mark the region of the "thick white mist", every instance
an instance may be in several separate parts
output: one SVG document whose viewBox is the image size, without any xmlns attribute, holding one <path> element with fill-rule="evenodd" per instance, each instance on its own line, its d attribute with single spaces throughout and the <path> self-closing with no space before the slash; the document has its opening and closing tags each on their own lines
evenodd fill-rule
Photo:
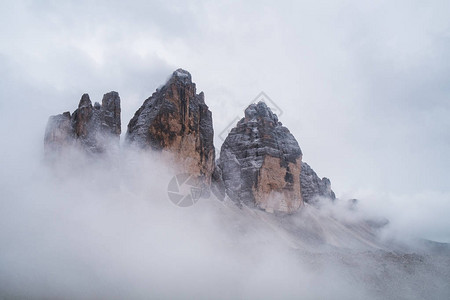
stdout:
<svg viewBox="0 0 450 300">
<path fill-rule="evenodd" d="M 167 184 L 174 174 L 155 154 L 125 150 L 109 157 L 93 159 L 73 150 L 59 163 L 51 167 L 42 162 L 22 164 L 19 177 L 15 169 L 5 170 L 2 180 L 2 194 L 0 205 L 0 295 L 7 297 L 32 298 L 170 298 L 215 299 L 334 298 L 347 299 L 376 298 L 385 295 L 402 295 L 419 298 L 430 291 L 418 284 L 433 279 L 438 295 L 449 291 L 438 287 L 445 278 L 429 261 L 425 267 L 413 262 L 412 268 L 423 269 L 430 273 L 413 273 L 403 270 L 405 266 L 395 258 L 385 262 L 385 257 L 377 252 L 363 252 L 350 249 L 307 251 L 292 248 L 289 242 L 279 230 L 247 210 L 242 210 L 229 203 L 212 199 L 202 199 L 194 206 L 181 208 L 171 203 L 167 195 Z M 389 285 L 383 278 L 383 272 L 400 274 L 395 287 Z M 302 234 L 300 218 L 298 235 Z"/>
</svg>

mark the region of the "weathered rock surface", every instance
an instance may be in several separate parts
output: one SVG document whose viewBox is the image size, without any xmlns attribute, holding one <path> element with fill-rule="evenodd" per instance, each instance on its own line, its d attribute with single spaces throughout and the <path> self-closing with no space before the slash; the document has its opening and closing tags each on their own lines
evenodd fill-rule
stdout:
<svg viewBox="0 0 450 300">
<path fill-rule="evenodd" d="M 294 136 L 279 122 L 277 117 L 264 102 L 250 105 L 245 111 L 245 115 L 230 132 L 223 144 L 220 153 L 219 166 L 222 172 L 222 176 L 227 195 L 238 204 L 254 205 L 267 211 L 295 212 L 303 203 L 301 193 L 300 179 L 302 152 Z"/>
<path fill-rule="evenodd" d="M 210 183 L 215 166 L 215 151 L 213 143 L 213 135 L 212 114 L 205 102 L 203 92 L 196 94 L 196 85 L 192 82 L 190 73 L 179 68 L 172 75 L 168 82 L 149 97 L 137 111 L 129 123 L 126 138 L 126 142 L 144 149 L 151 149 L 161 151 L 184 171 L 204 179 L 205 183 Z"/>
<path fill-rule="evenodd" d="M 300 177 L 301 188 L 302 192 L 302 197 L 305 203 L 315 204 L 320 197 L 324 198 L 328 198 L 332 200 L 335 200 L 335 195 L 331 188 L 331 183 L 329 179 L 325 177 L 320 179 L 313 169 L 306 163 L 302 162 Z"/>
<path fill-rule="evenodd" d="M 65 112 L 62 114 L 49 117 L 46 128 L 44 140 L 44 145 L 46 154 L 53 153 L 61 151 L 65 147 L 71 145 L 73 141 L 72 132 L 71 119 L 70 112 Z"/>
<path fill-rule="evenodd" d="M 219 166 L 219 164 L 216 160 L 216 163 L 214 171 L 211 178 L 211 192 L 220 200 L 224 200 L 226 195 L 225 186 L 223 179 L 222 170 Z"/>
<path fill-rule="evenodd" d="M 65 148 L 69 146 L 77 146 L 86 151 L 92 153 L 101 153 L 106 151 L 114 144 L 118 145 L 121 128 L 121 117 L 120 98 L 117 92 L 111 92 L 104 95 L 102 100 L 102 104 L 97 103 L 93 106 L 88 94 L 83 94 L 78 107 L 71 116 L 69 111 L 59 115 L 49 117 L 47 125 L 44 140 L 44 144 L 46 155 L 50 155 L 61 152 Z"/>
<path fill-rule="evenodd" d="M 268 211 L 294 212 L 304 203 L 315 203 L 319 197 L 335 199 L 329 179 L 325 178 L 320 179 L 311 167 L 302 161 L 302 152 L 295 138 L 278 120 L 277 116 L 262 102 L 250 105 L 245 112 L 245 116 L 230 133 L 222 145 L 220 157 L 216 164 L 213 137 L 212 114 L 205 102 L 203 92 L 197 94 L 189 72 L 178 68 L 172 75 L 165 85 L 152 94 L 136 112 L 128 125 L 126 142 L 140 148 L 160 151 L 180 169 L 202 179 L 202 183 L 207 183 L 217 198 L 222 199 L 227 195 L 238 204 L 254 205 Z M 70 146 L 76 146 L 90 153 L 101 153 L 109 150 L 113 145 L 118 146 L 119 137 L 121 132 L 121 119 L 120 98 L 117 92 L 111 92 L 104 95 L 101 106 L 98 102 L 93 105 L 87 93 L 82 96 L 77 109 L 71 114 L 67 112 L 49 118 L 44 141 L 46 154 L 60 153 L 64 149 Z"/>
</svg>

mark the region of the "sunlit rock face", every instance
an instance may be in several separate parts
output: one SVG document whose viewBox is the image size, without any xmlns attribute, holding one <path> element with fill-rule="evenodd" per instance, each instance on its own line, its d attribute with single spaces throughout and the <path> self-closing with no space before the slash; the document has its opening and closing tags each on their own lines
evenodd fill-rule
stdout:
<svg viewBox="0 0 450 300">
<path fill-rule="evenodd" d="M 333 200 L 336 198 L 334 193 L 331 188 L 331 183 L 329 179 L 324 176 L 321 180 L 313 169 L 306 163 L 302 162 L 300 178 L 301 187 L 302 191 L 302 195 L 304 202 L 308 203 L 313 204 L 317 203 L 320 198 L 327 198 Z"/>
<path fill-rule="evenodd" d="M 277 117 L 264 102 L 250 105 L 245 111 L 245 115 L 230 132 L 223 144 L 221 149 L 219 163 L 227 195 L 233 200 L 240 204 L 253 205 L 270 212 L 278 211 L 291 213 L 299 209 L 303 202 L 301 194 L 300 177 L 301 168 L 302 152 L 296 140 L 286 127 L 282 126 Z"/>
<path fill-rule="evenodd" d="M 205 102 L 203 92 L 196 94 L 196 85 L 192 81 L 190 73 L 179 68 L 172 75 L 166 84 L 155 92 L 146 100 L 129 122 L 126 138 L 126 143 L 145 149 L 150 149 L 160 151 L 168 158 L 174 161 L 175 165 L 184 171 L 204 179 L 204 182 L 210 183 L 215 164 L 215 152 L 213 142 L 212 114 Z"/>
<path fill-rule="evenodd" d="M 47 156 L 52 156 L 59 153 L 71 145 L 90 153 L 102 153 L 111 149 L 119 145 L 119 138 L 121 131 L 121 117 L 120 98 L 117 92 L 111 92 L 104 95 L 102 100 L 102 104 L 97 103 L 93 106 L 88 94 L 82 96 L 77 109 L 73 113 L 72 115 L 68 112 L 50 117 L 47 124 L 44 141 L 45 152 Z"/>
</svg>

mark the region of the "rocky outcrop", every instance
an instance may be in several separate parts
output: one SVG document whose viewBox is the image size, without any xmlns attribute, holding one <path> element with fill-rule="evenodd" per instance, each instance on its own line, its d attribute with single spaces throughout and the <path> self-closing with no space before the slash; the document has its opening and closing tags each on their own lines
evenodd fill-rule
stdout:
<svg viewBox="0 0 450 300">
<path fill-rule="evenodd" d="M 253 205 L 270 212 L 276 211 L 287 212 L 295 212 L 302 204 L 300 179 L 302 152 L 294 136 L 279 122 L 277 117 L 264 102 L 250 105 L 245 111 L 245 115 L 230 132 L 223 144 L 221 149 L 219 163 L 227 195 L 233 200 L 239 204 Z"/>
<path fill-rule="evenodd" d="M 320 197 L 335 199 L 329 179 L 325 178 L 320 179 L 310 166 L 302 161 L 302 152 L 294 136 L 278 121 L 278 117 L 262 102 L 250 105 L 245 111 L 245 115 L 231 131 L 222 146 L 219 160 L 215 163 L 215 151 L 213 143 L 213 128 L 211 111 L 205 103 L 203 91 L 198 94 L 189 72 L 179 69 L 174 72 L 165 85 L 155 91 L 136 112 L 128 124 L 126 142 L 139 148 L 159 151 L 179 169 L 201 180 L 201 184 L 206 184 L 217 198 L 222 200 L 227 195 L 238 204 L 252 205 L 268 211 L 294 212 L 304 203 L 316 203 Z M 50 117 L 47 125 L 44 142 L 47 156 L 57 153 L 70 146 L 76 146 L 90 153 L 102 153 L 118 145 L 121 128 L 121 119 L 120 98 L 117 92 L 111 92 L 104 95 L 101 105 L 96 102 L 93 106 L 88 94 L 82 96 L 77 109 L 72 113 L 68 112 Z"/>
<path fill-rule="evenodd" d="M 63 148 L 64 148 L 73 144 L 73 132 L 70 112 L 64 112 L 63 114 L 55 115 L 49 117 L 46 128 L 44 140 L 44 146 L 45 152 L 47 156 L 52 154 L 61 152 Z"/>
<path fill-rule="evenodd" d="M 320 179 L 313 169 L 306 163 L 302 161 L 302 166 L 300 176 L 300 180 L 302 193 L 302 197 L 305 202 L 311 204 L 317 203 L 320 198 L 327 198 L 333 200 L 335 199 L 335 195 L 331 188 L 331 183 L 329 179 L 325 177 Z"/>
<path fill-rule="evenodd" d="M 152 94 L 137 111 L 128 124 L 126 143 L 145 149 L 159 150 L 169 158 L 184 171 L 204 179 L 205 183 L 210 183 L 215 167 L 215 151 L 213 143 L 213 137 L 212 114 L 205 102 L 203 92 L 196 94 L 196 85 L 192 81 L 190 73 L 179 68 L 172 75 L 165 85 Z"/>
<path fill-rule="evenodd" d="M 72 115 L 68 112 L 58 115 L 50 117 L 47 124 L 44 140 L 45 153 L 48 156 L 58 153 L 69 146 L 76 146 L 90 153 L 101 153 L 107 151 L 112 145 L 118 145 L 121 128 L 121 117 L 120 98 L 117 92 L 111 92 L 104 95 L 102 100 L 102 104 L 97 103 L 93 106 L 88 94 L 83 94 L 78 106 Z"/>
</svg>

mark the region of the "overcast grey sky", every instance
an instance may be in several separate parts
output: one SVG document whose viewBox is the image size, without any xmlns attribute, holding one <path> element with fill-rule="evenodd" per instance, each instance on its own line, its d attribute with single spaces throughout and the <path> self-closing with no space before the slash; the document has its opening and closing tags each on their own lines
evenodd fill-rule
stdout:
<svg viewBox="0 0 450 300">
<path fill-rule="evenodd" d="M 190 71 L 199 91 L 204 91 L 207 103 L 212 111 L 216 135 L 215 144 L 220 148 L 221 140 L 216 136 L 237 116 L 242 116 L 246 106 L 262 90 L 284 111 L 280 119 L 297 138 L 304 154 L 303 158 L 322 176 L 330 177 L 335 193 L 341 197 L 366 197 L 375 206 L 392 196 L 397 206 L 409 205 L 417 212 L 424 211 L 423 203 L 430 207 L 426 212 L 428 220 L 447 218 L 450 211 L 449 158 L 450 144 L 450 1 L 150 1 L 1 1 L 0 6 L 0 132 L 4 149 L 0 150 L 4 166 L 10 166 L 18 177 L 26 170 L 24 163 L 32 163 L 41 153 L 43 135 L 48 116 L 75 109 L 82 94 L 88 92 L 93 101 L 100 101 L 103 94 L 112 90 L 118 91 L 122 100 L 122 124 L 124 133 L 129 120 L 142 103 L 179 66 Z"/>
</svg>

